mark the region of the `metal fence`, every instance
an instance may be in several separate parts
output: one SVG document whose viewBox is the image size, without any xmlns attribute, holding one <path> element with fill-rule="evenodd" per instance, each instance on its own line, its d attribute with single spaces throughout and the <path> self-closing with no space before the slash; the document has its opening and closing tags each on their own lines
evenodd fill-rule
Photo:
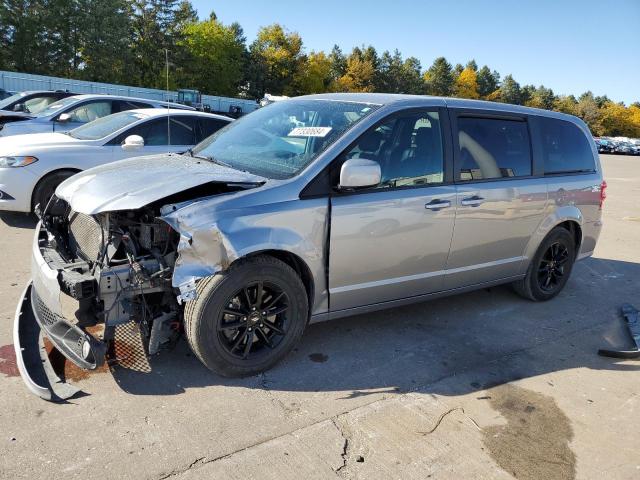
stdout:
<svg viewBox="0 0 640 480">
<path fill-rule="evenodd" d="M 69 79 L 47 76 L 5 71 L 0 71 L 0 88 L 12 92 L 35 90 L 66 90 L 80 94 L 104 94 L 119 95 L 163 101 L 177 101 L 177 92 L 167 92 L 162 90 L 86 81 Z M 207 95 L 202 95 L 202 103 L 210 106 L 213 111 L 222 112 L 230 112 L 232 107 L 240 107 L 243 113 L 248 113 L 258 108 L 257 102 L 245 99 Z"/>
</svg>

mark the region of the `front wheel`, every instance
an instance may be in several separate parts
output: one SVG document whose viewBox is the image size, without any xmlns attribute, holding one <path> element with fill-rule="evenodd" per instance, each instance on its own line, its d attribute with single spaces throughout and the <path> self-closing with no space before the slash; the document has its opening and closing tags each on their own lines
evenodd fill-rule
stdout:
<svg viewBox="0 0 640 480">
<path fill-rule="evenodd" d="M 531 300 L 538 301 L 549 300 L 559 294 L 568 281 L 576 256 L 576 247 L 574 239 L 569 231 L 561 227 L 557 227 L 545 238 L 531 261 L 525 278 L 513 284 L 514 288 L 518 294 Z"/>
<path fill-rule="evenodd" d="M 271 256 L 256 256 L 239 261 L 226 272 L 203 279 L 198 283 L 196 300 L 187 303 L 185 310 L 185 329 L 187 338 L 194 353 L 211 370 L 221 375 L 229 377 L 245 376 L 259 373 L 270 368 L 283 358 L 298 342 L 306 326 L 308 318 L 308 303 L 306 290 L 299 276 L 290 266 Z"/>
</svg>

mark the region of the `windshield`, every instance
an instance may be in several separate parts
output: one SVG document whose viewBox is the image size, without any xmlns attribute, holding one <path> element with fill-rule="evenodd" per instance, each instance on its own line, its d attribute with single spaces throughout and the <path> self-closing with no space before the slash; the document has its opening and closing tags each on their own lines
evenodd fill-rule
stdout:
<svg viewBox="0 0 640 480">
<path fill-rule="evenodd" d="M 193 155 L 206 157 L 234 168 L 256 174 L 267 178 L 282 179 L 294 176 L 310 163 L 349 128 L 376 109 L 378 105 L 350 102 L 323 100 L 291 100 L 270 104 L 230 124 L 192 149 Z"/>
<path fill-rule="evenodd" d="M 0 109 L 4 109 L 12 103 L 19 100 L 24 96 L 26 96 L 22 93 L 18 93 L 8 97 L 1 101 L 0 102 Z"/>
<path fill-rule="evenodd" d="M 126 111 L 97 119 L 70 131 L 69 135 L 74 138 L 82 140 L 95 140 L 103 138 L 131 124 L 148 117 L 147 115 L 130 111 Z"/>
<path fill-rule="evenodd" d="M 48 107 L 41 111 L 35 116 L 39 117 L 45 117 L 54 114 L 58 112 L 63 108 L 78 101 L 75 97 L 71 96 L 61 100 L 51 103 Z"/>
</svg>

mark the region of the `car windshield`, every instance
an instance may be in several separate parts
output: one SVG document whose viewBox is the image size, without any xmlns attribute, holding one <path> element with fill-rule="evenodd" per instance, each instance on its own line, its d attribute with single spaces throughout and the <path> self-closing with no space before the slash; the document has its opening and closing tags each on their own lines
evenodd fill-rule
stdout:
<svg viewBox="0 0 640 480">
<path fill-rule="evenodd" d="M 68 132 L 71 137 L 81 140 L 95 140 L 103 138 L 131 124 L 148 117 L 146 114 L 130 111 L 126 111 L 97 119 Z"/>
<path fill-rule="evenodd" d="M 303 99 L 277 102 L 262 108 L 230 124 L 193 148 L 193 155 L 204 157 L 240 170 L 247 171 L 267 178 L 280 179 L 293 177 L 304 168 L 348 129 L 380 106 L 372 104 L 325 100 L 308 100 Z"/>
<path fill-rule="evenodd" d="M 21 99 L 24 95 L 23 93 L 19 93 L 8 97 L 3 100 L 0 101 L 0 109 L 4 109 L 12 103 Z"/>
<path fill-rule="evenodd" d="M 78 101 L 77 97 L 72 96 L 57 101 L 48 105 L 48 107 L 41 111 L 35 116 L 40 117 L 46 117 L 53 114 L 60 112 L 60 110 L 69 105 L 74 103 Z"/>
</svg>

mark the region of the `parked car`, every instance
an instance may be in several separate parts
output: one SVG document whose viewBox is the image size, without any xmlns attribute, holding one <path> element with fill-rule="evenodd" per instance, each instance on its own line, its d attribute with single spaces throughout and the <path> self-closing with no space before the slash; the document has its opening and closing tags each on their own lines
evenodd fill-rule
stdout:
<svg viewBox="0 0 640 480">
<path fill-rule="evenodd" d="M 611 141 L 604 139 L 598 138 L 594 138 L 595 143 L 598 151 L 600 153 L 604 153 L 608 154 L 610 153 L 614 153 L 615 149 L 614 145 Z"/>
<path fill-rule="evenodd" d="M 13 136 L 0 140 L 0 210 L 31 212 L 39 204 L 44 207 L 59 184 L 67 178 L 81 171 L 92 167 L 135 156 L 185 151 L 228 124 L 232 119 L 219 115 L 206 114 L 194 111 L 155 109 L 141 109 L 126 111 L 101 118 L 65 133 L 47 133 Z"/>
<path fill-rule="evenodd" d="M 13 93 L 5 90 L 4 89 L 0 89 L 0 100 L 3 100 L 13 95 Z"/>
<path fill-rule="evenodd" d="M 176 108 L 190 110 L 196 110 L 191 107 L 144 99 L 138 99 L 124 96 L 98 95 L 91 94 L 71 96 L 52 103 L 36 114 L 31 114 L 22 112 L 19 121 L 14 121 L 0 126 L 0 137 L 30 133 L 63 132 L 68 131 L 86 123 L 111 114 L 134 109 L 147 108 Z"/>
<path fill-rule="evenodd" d="M 241 118 L 184 154 L 128 159 L 87 170 L 62 183 L 41 217 L 33 246 L 32 281 L 20 298 L 14 340 L 20 370 L 31 390 L 48 399 L 57 394 L 29 375 L 30 358 L 38 354 L 36 365 L 42 365 L 37 345 L 26 336 L 39 328 L 68 359 L 87 370 L 101 365 L 117 324 L 138 325 L 153 354 L 173 335 L 175 322 L 182 323 L 192 351 L 208 368 L 225 376 L 253 375 L 271 367 L 297 345 L 308 323 L 378 310 L 510 282 L 522 296 L 536 301 L 552 300 L 566 285 L 575 261 L 592 255 L 601 229 L 601 207 L 606 192 L 596 148 L 585 122 L 570 115 L 496 103 L 403 95 L 369 94 L 325 94 L 280 101 Z M 82 306 L 76 323 L 62 305 L 68 300 Z M 83 325 L 105 324 L 104 335 L 92 335 Z"/>
<path fill-rule="evenodd" d="M 636 150 L 635 145 L 631 144 L 632 143 L 621 141 L 619 141 L 615 144 L 614 153 L 619 154 L 628 155 L 632 155 L 636 154 Z"/>
<path fill-rule="evenodd" d="M 36 114 L 43 110 L 51 104 L 57 101 L 75 95 L 71 92 L 58 90 L 59 91 L 28 91 L 17 93 L 6 98 L 0 102 L 0 122 L 10 119 L 15 112 L 22 112 L 28 114 Z"/>
</svg>

